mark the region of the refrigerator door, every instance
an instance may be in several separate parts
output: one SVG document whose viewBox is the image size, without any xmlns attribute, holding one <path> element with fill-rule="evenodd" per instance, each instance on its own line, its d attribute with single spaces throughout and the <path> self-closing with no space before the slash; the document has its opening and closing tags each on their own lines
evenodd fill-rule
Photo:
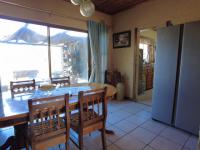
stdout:
<svg viewBox="0 0 200 150">
<path fill-rule="evenodd" d="M 183 38 L 182 53 L 180 69 L 179 87 L 178 92 L 177 105 L 175 122 L 175 126 L 179 128 L 183 129 L 192 133 L 198 135 L 199 128 L 200 124 L 200 68 L 200 22 L 195 22 L 191 23 L 185 24 L 184 29 Z"/>
<path fill-rule="evenodd" d="M 152 114 L 152 118 L 171 125 L 172 121 L 174 99 L 176 80 L 177 68 L 178 52 L 179 46 L 179 42 L 180 26 L 178 25 L 179 26 L 175 26 L 163 28 L 158 30 L 157 35 L 156 60 L 155 58 L 155 71 L 153 91 L 153 97 Z"/>
</svg>

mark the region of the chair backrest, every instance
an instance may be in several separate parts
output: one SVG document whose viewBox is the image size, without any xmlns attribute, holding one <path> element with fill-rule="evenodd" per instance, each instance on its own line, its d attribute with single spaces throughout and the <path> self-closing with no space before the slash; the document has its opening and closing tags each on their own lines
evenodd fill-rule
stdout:
<svg viewBox="0 0 200 150">
<path fill-rule="evenodd" d="M 122 77 L 120 72 L 116 71 L 110 71 L 106 70 L 105 73 L 105 83 L 107 83 L 115 86 L 118 84 L 116 83 L 122 82 Z"/>
<path fill-rule="evenodd" d="M 47 139 L 63 133 L 66 134 L 66 139 L 69 139 L 70 120 L 69 111 L 69 94 L 67 94 L 63 96 L 57 96 L 45 98 L 35 99 L 31 99 L 28 101 L 29 111 L 30 128 L 31 132 L 31 138 L 35 140 L 36 139 L 38 140 Z"/>
<path fill-rule="evenodd" d="M 122 77 L 120 72 L 118 71 L 113 71 L 113 78 L 114 82 L 113 80 L 115 86 L 120 82 L 122 82 Z"/>
<path fill-rule="evenodd" d="M 107 110 L 106 95 L 107 89 L 106 87 L 100 89 L 87 91 L 83 92 L 84 91 L 79 92 L 78 96 L 79 102 L 79 121 L 80 127 L 88 126 L 88 125 L 96 123 L 100 121 L 104 122 L 105 124 L 105 120 L 107 115 Z M 85 115 L 87 116 L 84 116 Z"/>
<path fill-rule="evenodd" d="M 34 79 L 32 80 L 16 81 L 11 81 L 10 84 L 10 88 L 12 97 L 14 97 L 15 94 L 25 93 L 30 92 L 34 90 L 35 90 L 35 81 Z"/>
<path fill-rule="evenodd" d="M 103 82 L 113 85 L 113 72 L 106 70 L 105 73 L 105 81 Z"/>
<path fill-rule="evenodd" d="M 66 85 L 70 85 L 70 77 L 61 77 L 59 78 L 51 78 L 51 83 L 57 86 L 62 86 L 68 84 Z"/>
</svg>

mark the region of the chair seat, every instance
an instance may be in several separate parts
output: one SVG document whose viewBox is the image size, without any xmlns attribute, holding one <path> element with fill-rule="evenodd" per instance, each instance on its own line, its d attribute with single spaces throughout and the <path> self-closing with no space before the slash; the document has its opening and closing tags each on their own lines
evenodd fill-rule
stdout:
<svg viewBox="0 0 200 150">
<path fill-rule="evenodd" d="M 71 112 L 70 120 L 70 126 L 74 134 L 70 134 L 70 138 L 74 144 L 78 147 L 79 147 L 79 150 L 83 150 L 83 139 L 84 135 L 86 135 L 92 132 L 97 130 L 101 132 L 102 138 L 103 150 L 106 150 L 106 146 L 105 127 L 105 123 L 107 111 L 106 100 L 106 93 L 107 87 L 99 89 L 86 91 L 80 91 L 78 95 L 79 101 L 77 111 L 79 111 L 75 113 Z M 77 133 L 78 137 L 76 135 Z"/>
<path fill-rule="evenodd" d="M 93 110 L 92 109 L 88 109 L 88 113 L 87 111 L 83 111 L 83 122 L 86 122 L 94 118 L 98 118 L 99 117 L 97 113 L 93 112 Z M 70 123 L 72 128 L 74 128 L 75 126 L 75 128 L 80 126 L 79 121 L 79 113 L 77 113 L 79 112 L 75 113 L 70 116 L 70 121 L 71 119 Z M 91 124 L 86 124 L 89 125 Z"/>
<path fill-rule="evenodd" d="M 66 145 L 66 149 L 68 149 L 69 132 L 70 126 L 69 105 L 69 94 L 64 94 L 66 95 L 58 96 L 47 97 L 36 99 L 32 99 L 28 100 L 29 114 L 29 120 L 30 122 L 28 126 L 28 130 L 26 144 L 26 150 L 28 150 L 30 145 L 32 150 L 42 150 L 54 146 L 58 144 L 65 143 Z"/>
<path fill-rule="evenodd" d="M 58 127 L 56 126 L 58 123 L 59 122 L 55 119 L 50 120 L 47 120 L 41 123 L 42 122 L 37 122 L 33 124 L 32 123 L 32 127 L 35 129 L 31 131 L 30 126 L 28 128 L 28 134 L 29 138 L 31 136 L 33 136 L 41 138 L 40 134 L 41 135 L 51 133 L 54 131 L 56 131 L 58 134 L 57 130 L 58 132 Z M 60 125 L 60 129 L 65 129 L 66 125 L 65 124 L 65 120 L 63 118 L 59 118 Z M 52 121 L 52 128 L 50 128 L 50 122 Z"/>
</svg>

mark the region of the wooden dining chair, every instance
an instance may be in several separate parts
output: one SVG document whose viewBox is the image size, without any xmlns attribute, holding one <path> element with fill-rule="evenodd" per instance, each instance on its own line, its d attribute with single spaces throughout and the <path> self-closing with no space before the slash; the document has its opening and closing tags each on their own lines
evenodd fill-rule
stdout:
<svg viewBox="0 0 200 150">
<path fill-rule="evenodd" d="M 23 93 L 27 93 L 32 91 L 35 90 L 35 79 L 31 80 L 17 81 L 12 81 L 11 80 L 10 85 L 11 95 L 13 99 L 14 95 Z"/>
<path fill-rule="evenodd" d="M 28 132 L 26 145 L 26 149 L 28 149 L 30 144 L 32 150 L 43 150 L 58 144 L 65 143 L 66 145 L 66 149 L 69 149 L 68 145 L 69 135 L 70 124 L 69 105 L 69 95 L 67 94 L 64 96 L 60 96 L 52 97 L 37 99 L 31 99 L 28 101 L 29 111 L 29 117 L 30 123 L 28 128 Z"/>
<path fill-rule="evenodd" d="M 67 77 L 53 78 L 51 78 L 51 83 L 57 86 L 70 85 L 70 77 L 69 76 Z"/>
<path fill-rule="evenodd" d="M 106 144 L 105 127 L 107 112 L 106 94 L 107 88 L 102 88 L 102 89 L 86 91 L 84 93 L 83 91 L 79 92 L 78 97 L 78 112 L 71 114 L 71 121 L 70 125 L 71 129 L 73 129 L 78 136 L 78 143 L 76 138 L 74 140 L 74 136 L 70 134 L 70 138 L 75 145 L 81 150 L 83 150 L 83 135 L 89 134 L 94 131 L 98 130 L 101 131 L 102 142 L 103 146 L 103 150 L 106 150 Z"/>
<path fill-rule="evenodd" d="M 110 84 L 116 87 L 117 84 L 124 81 L 123 80 L 123 79 L 120 72 L 116 70 L 115 71 L 111 71 L 107 70 L 105 72 L 105 81 L 104 82 L 108 84 Z"/>
</svg>

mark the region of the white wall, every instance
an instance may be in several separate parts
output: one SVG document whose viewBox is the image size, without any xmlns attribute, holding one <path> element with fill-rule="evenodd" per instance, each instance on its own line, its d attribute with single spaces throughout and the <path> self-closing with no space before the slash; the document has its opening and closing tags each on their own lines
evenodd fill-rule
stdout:
<svg viewBox="0 0 200 150">
<path fill-rule="evenodd" d="M 140 36 L 151 39 L 152 40 L 156 42 L 157 38 L 156 31 L 155 31 L 152 29 L 142 29 L 144 30 L 140 30 Z"/>
<path fill-rule="evenodd" d="M 135 70 L 136 63 L 134 58 L 136 58 L 135 54 L 136 54 L 134 42 L 135 41 L 134 36 L 134 30 L 136 27 L 142 29 L 148 28 L 165 26 L 166 20 L 171 20 L 173 24 L 178 24 L 192 21 L 196 20 L 200 20 L 200 0 L 148 0 L 148 1 L 136 6 L 133 8 L 123 12 L 117 14 L 113 16 L 113 32 L 119 32 L 127 30 L 132 30 L 132 43 L 131 47 L 127 48 L 115 49 L 113 51 L 113 63 L 114 67 L 118 70 L 124 75 L 126 76 L 126 90 L 127 88 L 126 96 L 128 97 L 135 98 L 135 92 L 136 90 L 135 85 L 136 79 L 135 75 Z"/>
</svg>

